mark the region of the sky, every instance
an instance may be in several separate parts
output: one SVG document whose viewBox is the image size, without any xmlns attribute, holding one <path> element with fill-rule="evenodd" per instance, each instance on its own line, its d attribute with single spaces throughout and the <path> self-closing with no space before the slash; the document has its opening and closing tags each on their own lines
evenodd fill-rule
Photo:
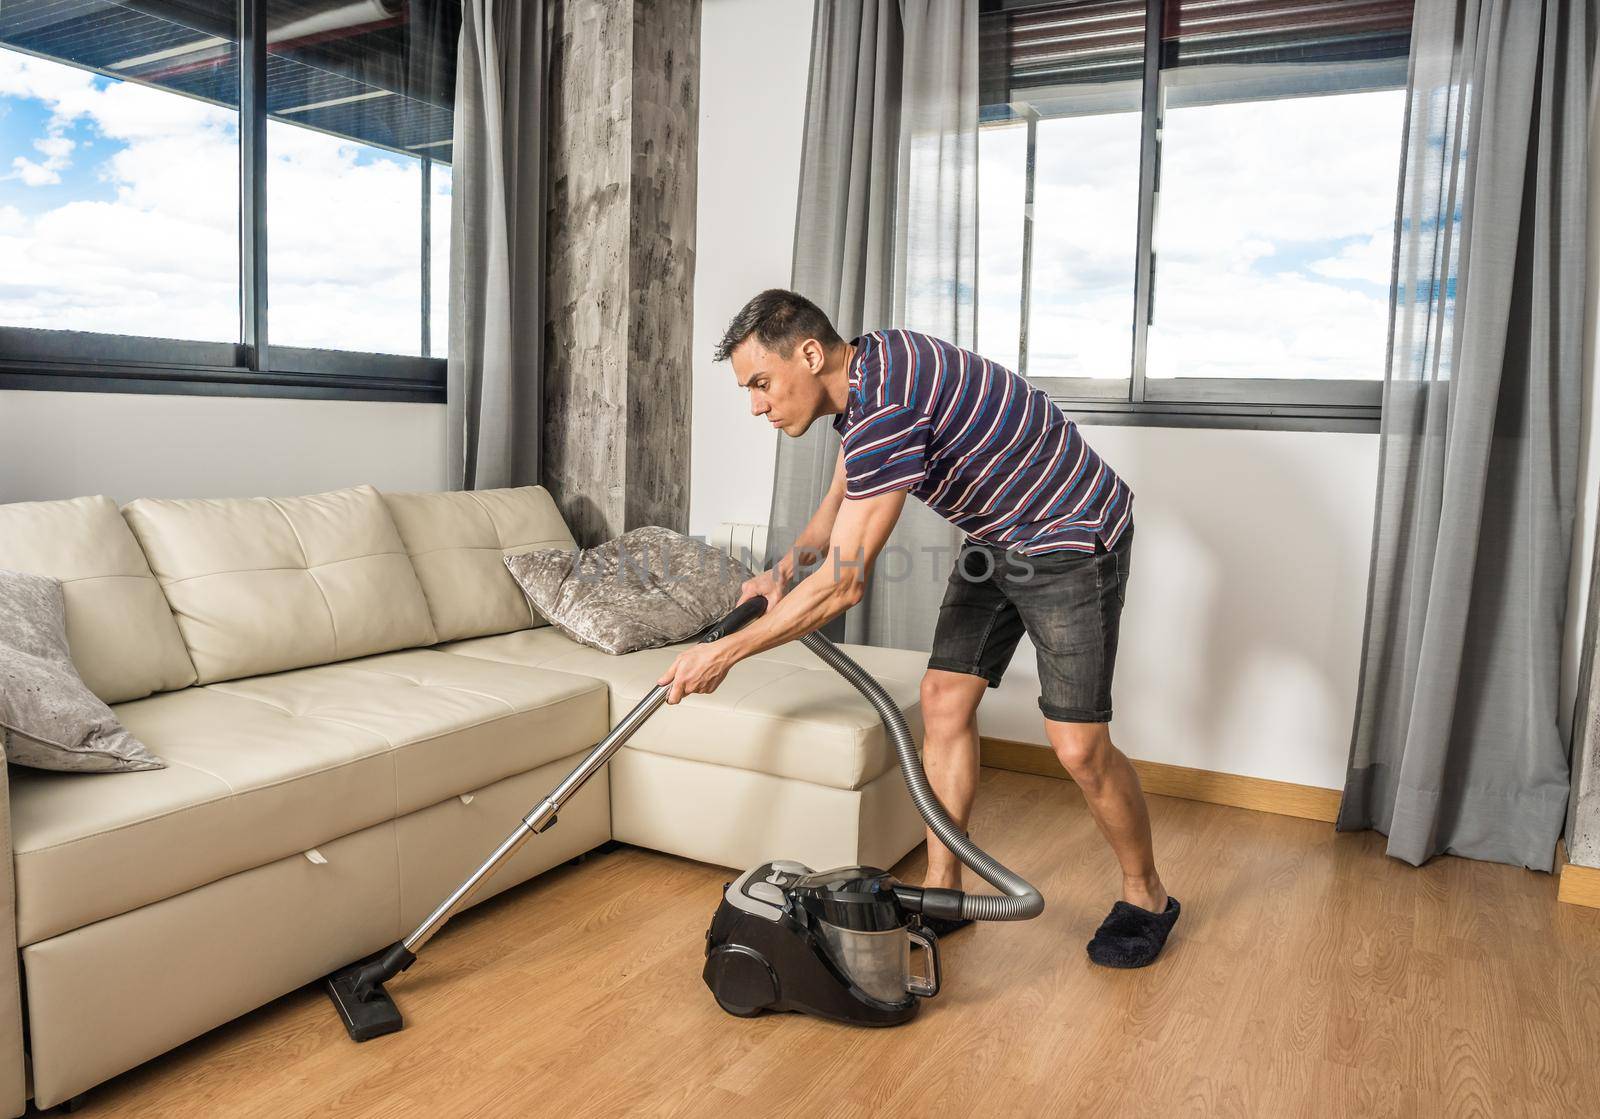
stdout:
<svg viewBox="0 0 1600 1119">
<path fill-rule="evenodd" d="M 1401 90 L 1169 109 L 1163 123 L 1162 181 L 1156 220 L 1155 315 L 1149 332 L 1148 377 L 1264 377 L 1382 379 L 1387 341 L 1389 279 L 1404 102 Z M 1038 124 L 1028 373 L 1033 376 L 1127 377 L 1131 360 L 1138 187 L 1139 115 L 1123 114 L 1043 120 Z M 979 350 L 1004 363 L 1017 361 L 1026 144 L 1024 125 L 984 127 L 979 140 Z"/>
<path fill-rule="evenodd" d="M 0 318 L 0 324 L 227 342 L 238 341 L 238 132 L 236 111 L 0 48 Z M 418 355 L 421 344 L 420 161 L 273 120 L 268 124 L 268 321 L 273 343 Z M 447 169 L 433 180 L 434 352 L 445 349 L 447 310 L 440 281 L 448 273 L 449 177 Z"/>
</svg>

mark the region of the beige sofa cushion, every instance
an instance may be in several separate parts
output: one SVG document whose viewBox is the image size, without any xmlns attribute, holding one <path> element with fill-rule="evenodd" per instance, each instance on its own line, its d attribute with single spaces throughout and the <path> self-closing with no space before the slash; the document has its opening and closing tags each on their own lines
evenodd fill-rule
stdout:
<svg viewBox="0 0 1600 1119">
<path fill-rule="evenodd" d="M 576 549 L 576 543 L 546 489 L 532 486 L 497 490 L 384 494 L 385 498 L 424 591 L 439 641 L 503 633 L 544 624 L 504 565 L 504 556 L 539 548 Z"/>
<path fill-rule="evenodd" d="M 663 707 L 630 738 L 627 748 L 723 765 L 849 790 L 861 788 L 896 764 L 876 711 L 858 692 L 804 647 L 793 642 L 738 663 L 715 693 L 688 696 L 678 706 Z M 453 643 L 442 647 L 443 652 L 590 675 L 605 680 L 610 686 L 611 719 L 613 723 L 645 696 L 684 645 L 673 645 L 613 657 L 581 645 L 548 628 Z M 914 736 L 921 738 L 920 685 L 927 655 L 910 651 L 847 645 L 841 647 L 874 675 L 902 708 Z"/>
<path fill-rule="evenodd" d="M 101 700 L 112 704 L 194 684 L 196 674 L 168 605 L 135 538 L 109 498 L 95 495 L 67 500 L 0 505 L 0 567 L 60 579 L 66 604 L 67 635 L 74 664 L 85 683 Z"/>
<path fill-rule="evenodd" d="M 118 718 L 168 762 L 168 770 L 94 777 L 14 770 L 11 789 L 19 943 L 25 945 L 240 872 L 575 753 L 604 736 L 607 714 L 604 684 L 595 679 L 416 650 L 155 696 L 116 707 Z"/>
<path fill-rule="evenodd" d="M 393 749 L 395 811 L 404 814 L 548 762 L 595 743 L 608 731 L 605 683 L 592 677 L 499 663 L 473 662 L 433 650 L 410 650 L 343 664 L 218 684 L 209 689 L 260 702 L 297 719 L 333 721 L 381 735 Z"/>
<path fill-rule="evenodd" d="M 389 650 L 433 644 L 434 630 L 420 585 L 381 495 L 369 485 L 298 498 L 139 499 L 123 509 L 171 605 L 201 684 L 344 660 Z"/>
</svg>

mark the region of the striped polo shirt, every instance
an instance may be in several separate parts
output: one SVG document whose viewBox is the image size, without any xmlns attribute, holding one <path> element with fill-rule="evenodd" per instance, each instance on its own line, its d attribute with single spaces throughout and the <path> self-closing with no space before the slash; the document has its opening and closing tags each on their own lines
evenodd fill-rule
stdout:
<svg viewBox="0 0 1600 1119">
<path fill-rule="evenodd" d="M 1133 492 L 1087 443 L 1077 426 L 1043 392 L 1019 375 L 976 354 L 926 334 L 890 329 L 855 338 L 856 353 L 849 369 L 850 390 L 846 410 L 833 421 L 843 440 L 848 498 L 862 498 L 903 488 L 979 542 L 1031 555 L 1067 550 L 1094 552 L 1097 539 L 1109 550 L 1131 522 Z"/>
</svg>

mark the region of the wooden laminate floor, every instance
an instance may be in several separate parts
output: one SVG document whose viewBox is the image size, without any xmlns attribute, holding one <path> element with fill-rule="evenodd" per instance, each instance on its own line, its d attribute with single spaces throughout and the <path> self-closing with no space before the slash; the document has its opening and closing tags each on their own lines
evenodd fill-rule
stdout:
<svg viewBox="0 0 1600 1119">
<path fill-rule="evenodd" d="M 460 917 L 392 987 L 410 1023 L 403 1033 L 355 1046 L 317 988 L 305 988 L 87 1094 L 81 1114 L 92 1117 L 800 1115 L 957 1117 L 970 1115 L 1537 1116 L 1600 1116 L 1600 911 L 1557 904 L 1552 876 L 1448 857 L 1417 870 L 1385 857 L 1379 835 L 1336 835 L 1327 824 L 1152 797 L 1159 856 L 1185 911 L 1164 959 L 1144 972 L 1112 972 L 1089 965 L 1082 948 L 1111 901 L 1115 870 L 1072 783 L 986 769 L 974 834 L 1046 892 L 1048 911 L 1031 924 L 975 926 L 945 942 L 945 989 L 908 1027 L 871 1032 L 788 1015 L 749 1021 L 724 1016 L 700 981 L 704 931 L 727 871 L 628 847 L 548 874 Z M 919 879 L 920 850 L 898 868 L 903 878 Z"/>
</svg>

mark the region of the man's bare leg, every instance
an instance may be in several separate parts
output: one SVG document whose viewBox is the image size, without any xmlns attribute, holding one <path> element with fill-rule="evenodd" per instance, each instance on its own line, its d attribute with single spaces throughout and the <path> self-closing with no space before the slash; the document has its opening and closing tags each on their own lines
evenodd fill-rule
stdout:
<svg viewBox="0 0 1600 1119">
<path fill-rule="evenodd" d="M 983 677 L 929 668 L 923 678 L 921 688 L 921 708 L 925 725 L 923 761 L 931 787 L 956 823 L 965 830 L 976 794 L 979 770 L 979 737 L 975 714 L 988 684 Z M 923 884 L 932 887 L 960 889 L 962 866 L 953 853 L 929 831 L 927 842 L 927 869 Z"/>
<path fill-rule="evenodd" d="M 1133 905 L 1159 914 L 1167 906 L 1167 893 L 1155 866 L 1148 810 L 1138 776 L 1128 759 L 1114 746 L 1106 723 L 1074 723 L 1045 720 L 1046 733 L 1058 758 L 1080 788 L 1096 822 L 1120 864 L 1123 881 L 1121 898 Z"/>
</svg>

